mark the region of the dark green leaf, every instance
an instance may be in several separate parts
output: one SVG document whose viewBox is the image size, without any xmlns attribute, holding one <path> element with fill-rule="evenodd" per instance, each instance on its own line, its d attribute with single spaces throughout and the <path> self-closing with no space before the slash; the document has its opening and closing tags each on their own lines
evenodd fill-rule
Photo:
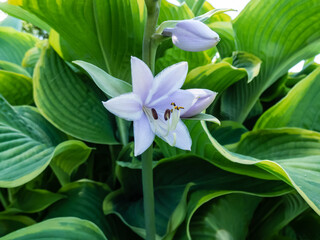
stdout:
<svg viewBox="0 0 320 240">
<path fill-rule="evenodd" d="M 145 22 L 145 8 L 143 0 L 138 0 L 134 1 L 130 0 L 100 0 L 78 1 L 79 0 L 60 1 L 56 0 L 48 2 L 44 2 L 41 0 L 10 0 L 9 3 L 19 6 L 38 17 L 52 27 L 49 40 L 54 49 L 67 61 L 82 60 L 93 64 L 103 69 L 113 76 L 130 82 L 130 57 L 135 56 L 141 59 L 143 33 Z"/>
<path fill-rule="evenodd" d="M 78 218 L 70 217 L 66 217 L 64 218 L 57 218 L 41 222 L 33 225 L 11 233 L 2 238 L 2 240 L 25 240 L 44 239 L 67 240 L 77 240 L 81 239 L 100 240 L 106 240 L 105 236 L 97 226 L 91 222 L 86 220 L 82 220 Z"/>
<path fill-rule="evenodd" d="M 102 94 L 98 94 L 98 89 L 86 78 L 82 78 L 72 71 L 64 61 L 54 52 L 52 48 L 45 46 L 40 60 L 35 70 L 34 83 L 34 96 L 35 102 L 41 113 L 54 125 L 63 131 L 73 136 L 83 140 L 96 143 L 111 144 L 116 144 L 113 131 L 110 116 L 107 111 L 103 106 L 101 101 L 105 98 Z"/>
</svg>

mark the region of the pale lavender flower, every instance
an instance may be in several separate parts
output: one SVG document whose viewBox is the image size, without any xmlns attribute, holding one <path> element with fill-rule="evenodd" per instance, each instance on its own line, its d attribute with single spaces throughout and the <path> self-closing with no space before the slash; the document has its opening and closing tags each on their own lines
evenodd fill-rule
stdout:
<svg viewBox="0 0 320 240">
<path fill-rule="evenodd" d="M 195 98 L 194 101 L 194 102 L 190 108 L 185 112 L 181 115 L 181 117 L 186 118 L 194 116 L 200 113 L 210 105 L 216 97 L 217 93 L 206 89 L 189 89 L 185 91 L 187 91 L 193 94 Z"/>
<path fill-rule="evenodd" d="M 189 117 L 202 111 L 213 101 L 216 94 L 208 90 L 198 89 L 181 90 L 181 88 L 185 80 L 188 70 L 188 66 L 187 62 L 182 62 L 171 66 L 165 69 L 154 78 L 146 63 L 137 58 L 131 57 L 132 81 L 133 92 L 121 95 L 111 99 L 103 103 L 107 110 L 121 118 L 134 122 L 134 139 L 135 143 L 134 152 L 135 156 L 142 154 L 152 143 L 156 135 L 171 145 L 186 150 L 190 150 L 192 142 L 187 128 L 180 118 L 185 116 Z"/>
<path fill-rule="evenodd" d="M 194 52 L 203 51 L 211 48 L 217 45 L 220 40 L 219 35 L 215 32 L 211 30 L 208 26 L 200 21 L 196 20 L 185 20 L 178 22 L 174 28 L 167 28 L 163 30 L 163 35 L 172 37 L 172 43 L 182 50 Z"/>
</svg>

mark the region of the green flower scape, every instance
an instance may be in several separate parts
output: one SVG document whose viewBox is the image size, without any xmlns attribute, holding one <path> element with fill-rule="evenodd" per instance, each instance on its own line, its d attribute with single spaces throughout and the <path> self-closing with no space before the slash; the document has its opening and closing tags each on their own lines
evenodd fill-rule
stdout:
<svg viewBox="0 0 320 240">
<path fill-rule="evenodd" d="M 320 235 L 320 67 L 315 58 L 320 52 L 320 0 L 251 0 L 233 21 L 227 13 L 234 9 L 217 9 L 205 0 L 128 0 L 10 0 L 0 3 L 0 10 L 9 15 L 0 24 L 0 240 L 17 240 L 53 239 L 62 240 L 240 240 L 317 240 Z M 302 71 L 293 73 L 288 70 L 305 59 Z"/>
</svg>

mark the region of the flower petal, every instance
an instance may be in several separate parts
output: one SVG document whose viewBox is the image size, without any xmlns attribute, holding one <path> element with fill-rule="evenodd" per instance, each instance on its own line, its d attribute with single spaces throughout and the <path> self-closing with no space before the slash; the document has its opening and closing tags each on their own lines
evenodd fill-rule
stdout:
<svg viewBox="0 0 320 240">
<path fill-rule="evenodd" d="M 189 89 L 185 91 L 187 91 L 195 96 L 195 101 L 191 107 L 187 111 L 183 112 L 181 112 L 181 117 L 190 117 L 196 115 L 200 113 L 204 110 L 212 103 L 215 98 L 217 94 L 218 93 L 205 89 Z"/>
<path fill-rule="evenodd" d="M 174 107 L 170 104 L 172 103 L 176 103 L 174 104 L 179 107 L 184 107 L 180 109 L 180 114 L 182 115 L 187 111 L 188 111 L 193 104 L 194 104 L 195 98 L 194 94 L 186 90 L 182 90 L 180 89 L 173 93 L 169 96 L 165 98 L 160 101 L 153 102 L 147 107 L 153 108 L 159 110 L 157 111 L 165 112 L 166 109 L 171 109 Z"/>
<path fill-rule="evenodd" d="M 191 138 L 188 130 L 184 123 L 180 120 L 177 125 L 176 129 L 175 130 L 170 132 L 166 137 L 164 137 L 158 136 L 160 137 L 170 145 L 185 150 L 191 150 L 192 140 Z"/>
<path fill-rule="evenodd" d="M 145 103 L 147 105 L 151 103 L 155 103 L 162 100 L 176 91 L 181 88 L 185 80 L 188 70 L 188 63 L 186 62 L 181 62 L 168 67 L 161 72 L 155 77 L 154 82 Z"/>
<path fill-rule="evenodd" d="M 123 94 L 117 97 L 111 99 L 103 103 L 104 106 L 108 111 L 121 118 L 131 121 L 139 120 L 141 117 L 143 113 L 142 108 L 142 103 L 140 97 L 133 93 L 129 93 L 127 94 Z"/>
<path fill-rule="evenodd" d="M 148 120 L 145 114 L 143 114 L 139 120 L 135 121 L 134 122 L 134 155 L 137 156 L 143 153 L 152 143 L 154 139 L 155 135 L 152 131 Z"/>
<path fill-rule="evenodd" d="M 149 68 L 144 62 L 139 59 L 135 57 L 131 57 L 131 65 L 132 81 L 133 93 L 139 95 L 142 101 L 143 102 L 144 102 L 151 88 L 153 81 L 153 76 Z"/>
<path fill-rule="evenodd" d="M 179 48 L 183 50 L 188 51 L 194 52 L 203 51 L 211 48 L 217 45 L 220 40 L 219 35 L 213 31 L 205 24 L 197 20 L 185 20 L 178 23 L 175 28 L 171 30 L 172 36 L 172 42 Z"/>
</svg>

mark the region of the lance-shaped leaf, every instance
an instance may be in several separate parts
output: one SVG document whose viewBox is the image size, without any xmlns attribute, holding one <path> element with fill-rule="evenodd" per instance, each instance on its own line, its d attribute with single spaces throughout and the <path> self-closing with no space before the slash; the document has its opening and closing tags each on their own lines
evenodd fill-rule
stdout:
<svg viewBox="0 0 320 240">
<path fill-rule="evenodd" d="M 65 136 L 58 131 L 40 115 L 38 111 L 32 107 L 21 107 L 13 108 L 2 98 L 0 98 L 0 183 L 0 187 L 13 187 L 21 185 L 29 181 L 38 175 L 47 167 L 54 152 L 55 146 L 65 139 Z"/>
<path fill-rule="evenodd" d="M 25 240 L 41 239 L 41 238 L 61 240 L 75 240 L 80 239 L 103 240 L 107 240 L 101 231 L 96 225 L 91 222 L 86 220 L 82 220 L 78 218 L 70 217 L 66 217 L 64 218 L 57 218 L 41 222 L 25 228 L 18 230 L 7 235 L 2 238 L 4 240 L 14 240 L 18 239 Z"/>
<path fill-rule="evenodd" d="M 68 134 L 83 140 L 91 142 L 107 144 L 112 144 L 116 143 L 109 114 L 104 108 L 101 102 L 105 97 L 94 84 L 87 78 L 80 77 L 56 54 L 52 48 L 45 46 L 43 50 L 41 58 L 35 70 L 34 83 L 34 94 L 35 102 L 41 113 L 55 126 Z"/>
<path fill-rule="evenodd" d="M 259 76 L 249 84 L 244 80 L 236 84 L 229 89 L 224 97 L 226 102 L 224 109 L 225 112 L 229 112 L 229 118 L 236 121 L 243 122 L 246 118 L 251 109 L 257 101 L 260 95 L 280 77 L 284 74 L 293 66 L 301 60 L 312 57 L 319 53 L 320 41 L 320 25 L 318 24 L 320 16 L 320 2 L 315 0 L 274 0 L 268 1 L 252 0 L 235 20 L 233 25 L 235 32 L 237 50 L 249 52 L 260 58 L 263 62 Z"/>
<path fill-rule="evenodd" d="M 141 57 L 145 16 L 144 0 L 130 1 L 132 0 L 98 0 L 80 1 L 76 0 L 66 1 L 57 1 L 59 0 L 45 2 L 41 0 L 10 0 L 9 3 L 19 6 L 38 17 L 54 29 L 50 34 L 50 43 L 59 54 L 61 56 L 68 61 L 81 60 L 91 63 L 105 70 L 113 76 L 130 82 L 130 56 Z"/>
<path fill-rule="evenodd" d="M 132 92 L 132 86 L 124 81 L 116 78 L 107 73 L 103 70 L 92 64 L 82 61 L 76 61 L 72 62 L 83 68 L 90 76 L 94 81 L 97 86 L 107 95 L 110 97 L 115 97 L 128 92 Z"/>
<path fill-rule="evenodd" d="M 311 73 L 311 74 L 294 86 L 294 88 L 289 92 L 287 96 L 278 103 L 266 111 L 259 119 L 256 124 L 254 128 L 257 129 L 268 128 L 291 127 L 299 127 L 317 131 L 320 131 L 320 68 L 318 68 Z"/>
</svg>

